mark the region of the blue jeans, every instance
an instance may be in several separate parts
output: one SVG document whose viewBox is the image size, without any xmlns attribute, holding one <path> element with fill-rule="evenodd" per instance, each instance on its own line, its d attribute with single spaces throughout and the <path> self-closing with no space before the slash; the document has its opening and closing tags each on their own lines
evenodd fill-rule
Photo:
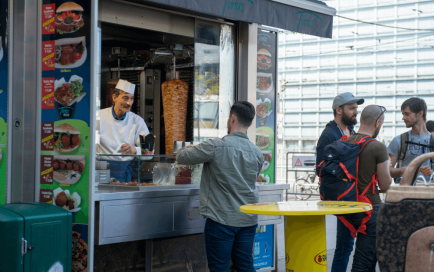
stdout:
<svg viewBox="0 0 434 272">
<path fill-rule="evenodd" d="M 234 227 L 223 225 L 208 218 L 206 220 L 204 235 L 205 237 L 205 242 L 208 265 L 210 272 L 225 272 L 229 271 L 231 258 L 235 269 L 238 272 L 255 272 L 253 261 L 253 246 L 257 225 L 246 227 Z"/>
<path fill-rule="evenodd" d="M 346 272 L 350 256 L 353 249 L 354 243 L 354 239 L 351 235 L 351 231 L 337 218 L 337 228 L 336 245 L 336 249 L 334 255 L 331 272 Z"/>
<path fill-rule="evenodd" d="M 352 272 L 375 272 L 376 262 L 377 264 L 376 251 L 376 230 L 377 218 L 380 204 L 373 204 L 373 212 L 370 219 L 366 224 L 366 234 L 362 234 L 358 233 L 356 241 L 356 245 L 354 257 L 353 261 Z M 356 214 L 354 221 L 361 223 L 362 218 L 361 214 Z"/>
<path fill-rule="evenodd" d="M 131 167 L 131 161 L 117 161 L 99 160 L 102 161 L 107 161 L 109 164 L 108 168 L 110 171 L 110 178 L 114 178 L 118 181 L 122 183 L 126 183 L 131 182 L 133 171 Z"/>
</svg>

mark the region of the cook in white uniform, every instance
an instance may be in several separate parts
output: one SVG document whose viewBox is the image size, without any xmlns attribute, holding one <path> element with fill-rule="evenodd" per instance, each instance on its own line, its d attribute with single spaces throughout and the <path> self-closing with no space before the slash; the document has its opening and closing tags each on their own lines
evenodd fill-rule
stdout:
<svg viewBox="0 0 434 272">
<path fill-rule="evenodd" d="M 119 80 L 112 97 L 114 102 L 114 106 L 109 108 L 104 109 L 99 112 L 100 120 L 97 124 L 97 132 L 99 130 L 100 142 L 97 146 L 97 154 L 134 155 L 141 155 L 140 140 L 140 136 L 145 136 L 150 133 L 143 118 L 134 113 L 130 112 L 134 99 L 135 85 L 125 80 Z M 130 164 L 134 157 L 112 156 L 114 157 L 100 157 L 100 161 L 105 160 L 109 162 L 110 176 L 121 182 L 130 182 L 133 171 Z"/>
</svg>

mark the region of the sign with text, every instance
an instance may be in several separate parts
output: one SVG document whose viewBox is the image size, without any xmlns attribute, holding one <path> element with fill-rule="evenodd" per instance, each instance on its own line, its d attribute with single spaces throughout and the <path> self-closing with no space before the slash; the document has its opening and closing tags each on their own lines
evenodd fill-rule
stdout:
<svg viewBox="0 0 434 272">
<path fill-rule="evenodd" d="M 41 166 L 40 183 L 43 184 L 52 184 L 53 182 L 53 156 L 41 156 Z"/>
<path fill-rule="evenodd" d="M 55 41 L 43 41 L 42 44 L 42 71 L 47 71 L 56 69 L 55 68 Z"/>
<path fill-rule="evenodd" d="M 54 135 L 54 123 L 52 122 L 42 122 L 41 125 L 41 152 L 42 150 L 47 151 L 52 151 L 53 149 L 53 145 L 54 139 L 53 141 Z"/>
<path fill-rule="evenodd" d="M 316 156 L 293 156 L 292 161 L 292 167 L 295 168 L 307 168 L 314 169 L 316 164 Z"/>
<path fill-rule="evenodd" d="M 54 85 L 55 79 L 54 77 L 50 77 L 48 78 L 42 78 L 42 93 L 41 91 L 42 96 L 41 103 L 41 109 L 54 109 Z"/>
</svg>

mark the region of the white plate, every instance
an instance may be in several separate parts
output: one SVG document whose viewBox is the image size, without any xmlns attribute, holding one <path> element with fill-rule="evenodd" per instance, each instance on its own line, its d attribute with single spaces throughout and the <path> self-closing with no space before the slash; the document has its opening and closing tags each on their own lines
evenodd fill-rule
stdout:
<svg viewBox="0 0 434 272">
<path fill-rule="evenodd" d="M 81 59 L 73 64 L 66 65 L 62 65 L 59 63 L 55 63 L 55 68 L 58 69 L 68 69 L 80 67 L 82 65 L 83 65 L 87 57 L 87 49 L 86 46 Z"/>
<path fill-rule="evenodd" d="M 273 89 L 273 82 L 271 85 L 267 90 L 263 91 L 262 91 L 258 88 L 255 90 L 259 93 L 268 93 L 272 91 Z"/>
</svg>

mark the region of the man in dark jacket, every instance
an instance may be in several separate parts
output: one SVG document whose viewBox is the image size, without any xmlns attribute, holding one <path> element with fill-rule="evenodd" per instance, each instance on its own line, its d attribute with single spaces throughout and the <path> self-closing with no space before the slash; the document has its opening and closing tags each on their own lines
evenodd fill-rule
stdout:
<svg viewBox="0 0 434 272">
<path fill-rule="evenodd" d="M 316 165 L 318 165 L 324 160 L 323 153 L 326 146 L 340 139 L 345 135 L 350 136 L 355 133 L 353 126 L 357 124 L 358 106 L 359 105 L 364 103 L 364 99 L 359 98 L 355 98 L 353 94 L 346 92 L 335 97 L 332 107 L 334 116 L 334 120 L 329 122 L 319 138 L 316 151 Z M 354 241 L 348 228 L 339 220 L 337 220 L 337 229 L 336 248 L 332 266 L 332 272 L 346 271 L 350 255 L 353 249 Z M 319 173 L 319 168 L 317 167 L 316 172 L 318 176 Z"/>
</svg>

